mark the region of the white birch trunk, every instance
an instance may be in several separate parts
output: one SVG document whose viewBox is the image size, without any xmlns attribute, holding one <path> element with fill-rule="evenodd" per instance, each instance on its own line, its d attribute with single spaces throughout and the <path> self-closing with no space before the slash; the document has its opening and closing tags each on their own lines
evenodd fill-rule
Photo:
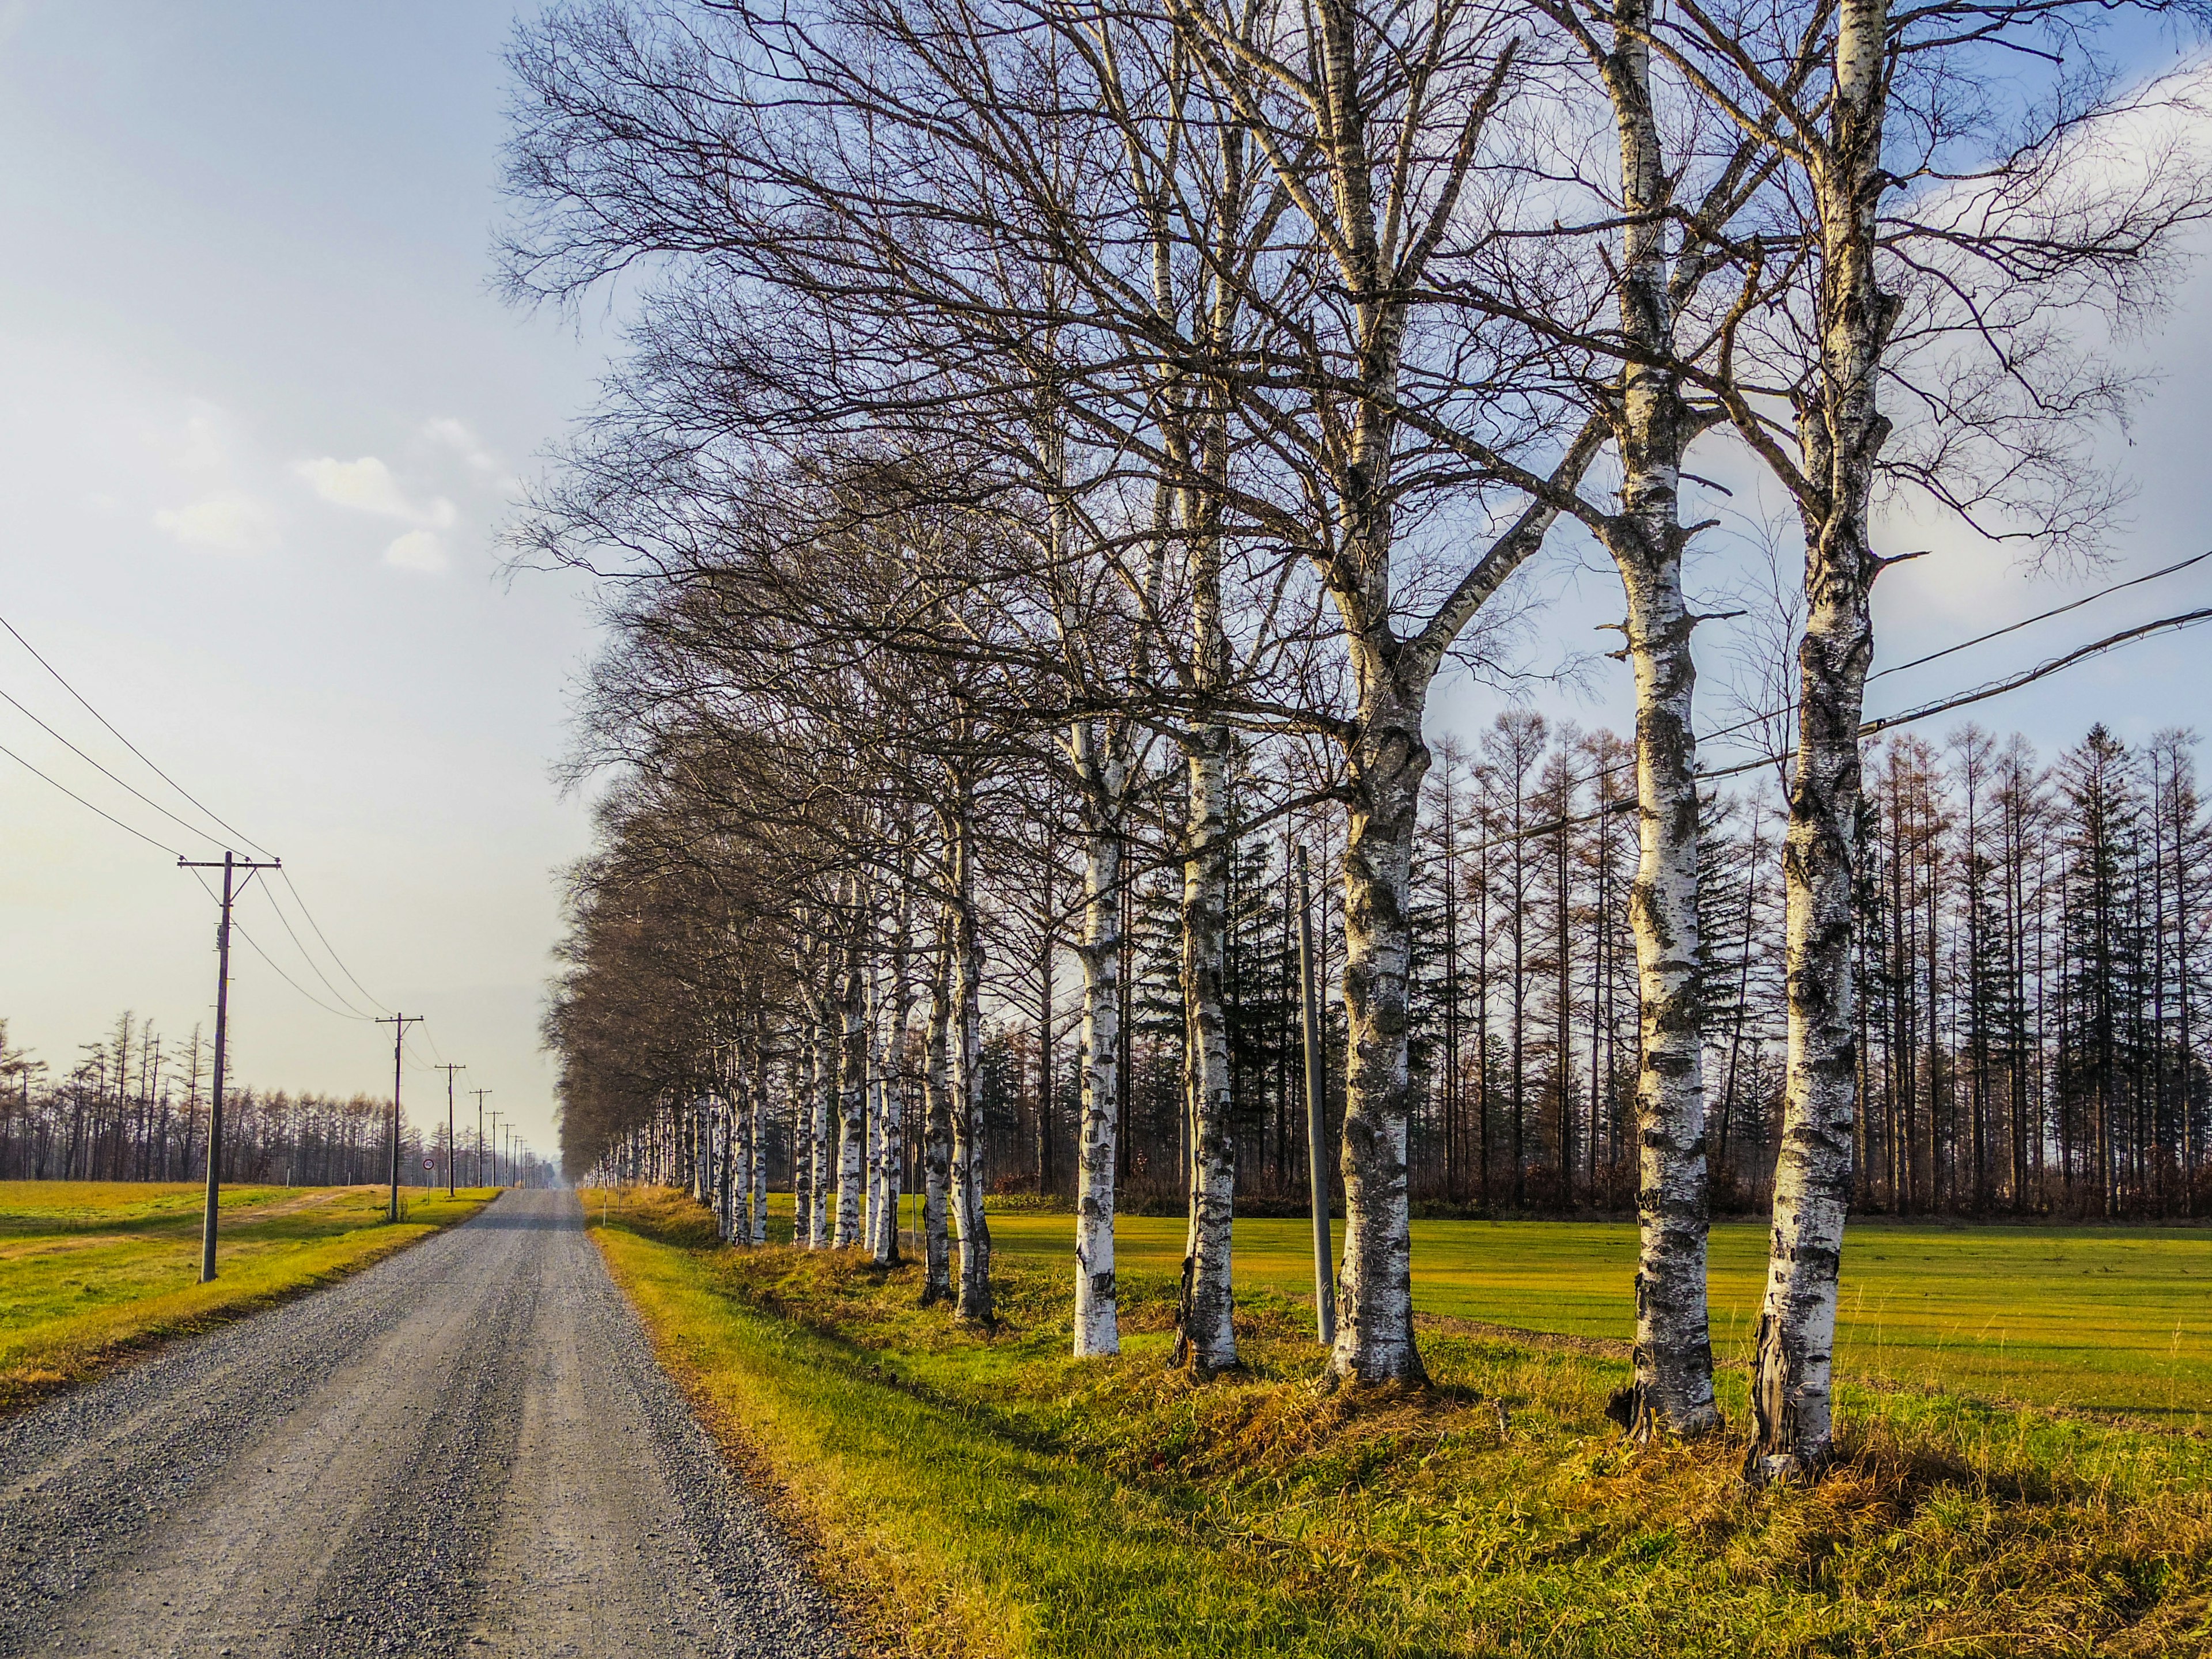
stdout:
<svg viewBox="0 0 2212 1659">
<path fill-rule="evenodd" d="M 951 1105 L 952 1109 L 951 1197 L 959 1231 L 959 1269 L 957 1310 L 962 1320 L 988 1326 L 994 1322 L 990 1238 L 985 1213 L 984 1132 L 980 1073 L 981 983 L 984 963 L 976 911 L 974 831 L 964 798 L 959 806 L 951 847 L 955 895 L 953 902 Z"/>
<path fill-rule="evenodd" d="M 924 1135 L 922 1146 L 924 1288 L 922 1305 L 953 1298 L 948 1219 L 953 1133 L 949 1050 L 953 1015 L 951 963 L 954 945 L 951 905 L 940 906 L 931 982 L 931 1000 L 926 1038 Z"/>
<path fill-rule="evenodd" d="M 1401 698 L 1389 670 L 1378 662 L 1362 665 L 1360 736 L 1352 753 L 1355 798 L 1348 819 L 1344 866 L 1346 956 L 1343 981 L 1348 1031 L 1346 1096 L 1341 1156 L 1347 1216 L 1332 1371 L 1341 1379 L 1364 1383 L 1425 1382 L 1413 1323 L 1407 1152 L 1407 982 L 1410 963 L 1410 872 L 1420 790 L 1430 757 L 1421 736 L 1419 700 Z"/>
<path fill-rule="evenodd" d="M 1623 470 L 1620 513 L 1604 529 L 1626 592 L 1626 652 L 1636 682 L 1639 860 L 1629 899 L 1641 1003 L 1641 1066 L 1638 1083 L 1639 1252 L 1631 1433 L 1643 1439 L 1663 1431 L 1700 1434 L 1720 1425 L 1713 1398 L 1706 1284 L 1709 1199 L 1698 981 L 1698 806 L 1692 709 L 1695 678 L 1691 617 L 1681 586 L 1680 464 L 1697 425 L 1665 363 L 1674 349 L 1665 210 L 1671 188 L 1650 88 L 1648 0 L 1626 0 L 1607 70 L 1620 140 L 1625 227 L 1618 294 L 1623 334 L 1644 356 L 1623 368 L 1616 438 Z"/>
<path fill-rule="evenodd" d="M 794 1212 L 793 1243 L 802 1248 L 809 1244 L 811 1237 L 811 1161 L 812 1102 L 815 1097 L 818 1026 L 810 1018 L 805 1024 L 805 1036 L 796 1075 L 790 1079 L 798 1092 L 793 1109 L 791 1158 Z"/>
<path fill-rule="evenodd" d="M 1746 1470 L 1753 1481 L 1815 1477 L 1833 1455 L 1832 1361 L 1840 1260 L 1850 1187 L 1857 1050 L 1852 896 L 1856 868 L 1863 686 L 1875 647 L 1869 594 L 1879 565 L 1871 546 L 1869 518 L 1875 463 L 1889 428 L 1878 409 L 1875 377 L 1896 302 L 1878 289 L 1875 249 L 1887 82 L 1885 0 L 1844 0 L 1838 15 L 1830 140 L 1815 159 L 1813 180 L 1823 241 L 1819 309 L 1821 386 L 1799 411 L 1805 474 L 1822 486 L 1824 511 L 1807 509 L 1807 625 L 1799 649 L 1799 738 L 1785 840 L 1786 1067 L 1782 1143 L 1775 1178 L 1769 1273 L 1757 1337 L 1752 1395 L 1755 1433 Z"/>
<path fill-rule="evenodd" d="M 1188 741 L 1188 817 L 1182 903 L 1182 980 L 1185 1023 L 1184 1091 L 1193 1134 L 1187 1236 L 1176 1361 L 1209 1373 L 1237 1365 L 1231 1276 L 1235 1166 L 1222 977 L 1226 923 L 1228 731 L 1217 726 L 1194 734 Z"/>
<path fill-rule="evenodd" d="M 882 1211 L 873 1243 L 873 1259 L 879 1266 L 896 1266 L 901 1258 L 899 1219 L 903 1156 L 903 1082 L 908 1046 L 912 996 L 912 888 L 910 863 L 902 862 L 893 931 L 891 968 L 890 1048 L 887 1061 L 879 1061 L 878 1073 L 884 1097 L 879 1119 L 881 1176 L 877 1194 Z"/>
<path fill-rule="evenodd" d="M 841 1029 L 837 1085 L 839 1115 L 834 1245 L 841 1249 L 860 1243 L 863 1168 L 866 1138 L 866 1112 L 868 1061 L 867 1045 L 865 945 L 861 916 L 866 913 L 856 888 L 848 908 L 851 928 L 845 951 L 840 1006 Z"/>
<path fill-rule="evenodd" d="M 839 1048 L 835 1029 L 825 1022 L 817 1024 L 815 1042 L 817 1062 L 811 1104 L 809 1228 L 808 1248 L 817 1249 L 830 1248 L 832 1236 L 830 1207 L 834 1179 L 832 1137 Z"/>
<path fill-rule="evenodd" d="M 1096 753 L 1097 736 L 1088 722 L 1077 725 L 1073 736 L 1073 757 L 1085 782 L 1085 898 L 1083 929 L 1078 953 L 1084 976 L 1083 1045 L 1075 1250 L 1076 1268 L 1073 1352 L 1079 1358 L 1120 1352 L 1115 1251 L 1121 947 L 1121 915 L 1122 871 L 1120 811 L 1128 770 L 1122 733 L 1109 734 L 1103 756 Z"/>
<path fill-rule="evenodd" d="M 749 1242 L 757 1247 L 767 1243 L 768 1182 L 769 1178 L 767 1126 L 770 1107 L 768 1046 L 764 1012 L 757 1012 L 752 1054 L 751 1095 L 752 1106 L 749 1116 L 747 1158 L 750 1197 Z"/>
</svg>

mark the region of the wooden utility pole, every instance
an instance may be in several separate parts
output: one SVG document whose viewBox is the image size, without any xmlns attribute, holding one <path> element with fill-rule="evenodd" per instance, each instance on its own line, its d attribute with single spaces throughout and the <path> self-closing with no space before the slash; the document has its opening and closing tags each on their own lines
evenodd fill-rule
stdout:
<svg viewBox="0 0 2212 1659">
<path fill-rule="evenodd" d="M 449 1198 L 454 1196 L 456 1192 L 454 1124 L 454 1073 L 466 1066 L 461 1064 L 449 1063 L 435 1067 L 447 1071 L 448 1075 L 448 1136 L 446 1161 L 448 1176 Z"/>
<path fill-rule="evenodd" d="M 494 1112 L 489 1114 L 492 1123 L 492 1187 L 499 1187 L 499 1120 L 501 1114 Z"/>
<path fill-rule="evenodd" d="M 238 872 L 246 872 L 248 881 L 260 870 L 281 868 L 281 860 L 260 862 L 241 860 L 227 849 L 221 863 L 179 860 L 179 868 L 220 868 L 224 872 L 217 935 L 218 980 L 212 1089 L 208 1138 L 201 1282 L 210 1282 L 216 1276 L 216 1249 L 222 1148 L 222 1109 L 227 1064 L 227 1018 L 229 945 L 233 904 L 244 887 L 234 886 Z"/>
<path fill-rule="evenodd" d="M 1333 1348 L 1335 1336 L 1334 1288 L 1331 1270 L 1331 1220 L 1325 1146 L 1325 1098 L 1322 1051 L 1315 973 L 1310 874 L 1306 850 L 1297 848 L 1301 1010 L 1308 1132 L 1317 1332 L 1322 1346 Z"/>
<path fill-rule="evenodd" d="M 388 1221 L 396 1224 L 399 1217 L 398 1188 L 401 1128 L 401 1078 L 404 1058 L 404 1036 L 408 1024 L 420 1023 L 424 1017 L 398 1014 L 377 1019 L 375 1023 L 395 1024 L 394 1070 L 394 1086 L 390 1134 Z"/>
<path fill-rule="evenodd" d="M 473 1186 L 483 1187 L 484 1120 L 485 1109 L 483 1104 L 484 1097 L 494 1091 L 486 1088 L 471 1091 L 476 1099 L 478 1115 L 477 1132 Z"/>
</svg>

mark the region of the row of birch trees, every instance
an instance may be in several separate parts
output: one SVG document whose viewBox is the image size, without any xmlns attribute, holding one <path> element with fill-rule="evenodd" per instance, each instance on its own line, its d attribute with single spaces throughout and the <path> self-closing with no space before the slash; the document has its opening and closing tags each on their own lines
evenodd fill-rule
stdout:
<svg viewBox="0 0 2212 1659">
<path fill-rule="evenodd" d="M 2185 81 L 2124 81 L 2100 66 L 2087 2 L 1598 6 L 1558 0 L 1114 4 L 611 0 L 556 7 L 517 36 L 502 276 L 524 301 L 622 306 L 629 349 L 514 533 L 517 556 L 599 574 L 612 641 L 587 690 L 579 769 L 613 769 L 601 851 L 580 876 L 572 971 L 550 1021 L 567 1060 L 570 1158 L 665 1160 L 757 1231 L 763 1127 L 778 1090 L 804 1101 L 805 1237 L 896 1252 L 894 1163 L 907 1123 L 878 1050 L 919 1053 L 925 1279 L 972 1319 L 992 1315 L 981 1099 L 989 915 L 1032 915 L 1079 969 L 1075 1350 L 1113 1351 L 1124 895 L 1143 867 L 1176 869 L 1188 1236 L 1177 1357 L 1205 1372 L 1237 1364 L 1230 1284 L 1237 1139 L 1226 969 L 1239 839 L 1285 827 L 1328 856 L 1344 1026 L 1338 1175 L 1346 1215 L 1331 1375 L 1359 1385 L 1423 1381 L 1410 1301 L 1416 894 L 1433 692 L 1449 669 L 1509 672 L 1547 548 L 1595 545 L 1618 568 L 1636 708 L 1628 921 L 1636 978 L 1637 1435 L 1716 1427 L 1705 1292 L 1708 1179 L 1700 787 L 1686 554 L 1725 476 L 1788 501 L 1805 550 L 1784 759 L 1784 1065 L 1750 1472 L 1762 1479 L 1816 1471 L 1830 1455 L 1828 1350 L 1859 1103 L 1863 696 L 1884 550 L 1886 494 L 2064 556 L 2093 548 L 2113 500 L 2090 447 L 2131 384 L 2095 343 L 2153 304 L 2209 194 Z M 681 1053 L 696 1091 L 672 1136 L 637 1133 L 646 1083 Z"/>
</svg>

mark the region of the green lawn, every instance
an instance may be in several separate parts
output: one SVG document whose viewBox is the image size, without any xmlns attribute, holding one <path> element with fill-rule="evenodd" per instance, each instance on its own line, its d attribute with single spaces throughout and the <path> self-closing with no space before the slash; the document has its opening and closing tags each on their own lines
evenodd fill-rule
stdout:
<svg viewBox="0 0 2212 1659">
<path fill-rule="evenodd" d="M 19 1406 L 94 1372 L 159 1338 L 192 1329 L 349 1273 L 428 1233 L 472 1214 L 495 1194 L 488 1188 L 447 1200 L 441 1191 L 402 1188 L 407 1214 L 398 1226 L 385 1223 L 386 1189 L 374 1188 L 294 1188 L 245 1185 L 224 1188 L 216 1281 L 198 1283 L 204 1188 L 183 1183 L 0 1182 L 0 1409 Z"/>
<path fill-rule="evenodd" d="M 1275 1655 L 1349 1659 L 1698 1656 L 2150 1656 L 2212 1654 L 2212 1445 L 2202 1434 L 1903 1389 L 1842 1389 L 1839 1463 L 1817 1487 L 1748 1494 L 1738 1481 L 1747 1416 L 1743 1372 L 1720 1378 L 1727 1432 L 1687 1447 L 1625 1448 L 1602 1408 L 1628 1372 L 1623 1359 L 1433 1326 L 1424 1339 L 1434 1389 L 1324 1392 L 1301 1305 L 1254 1286 L 1239 1313 L 1245 1370 L 1204 1382 L 1167 1365 L 1177 1226 L 1165 1223 L 1166 1254 L 1125 1265 L 1123 1358 L 1077 1362 L 1066 1353 L 1070 1288 L 1055 1243 L 1067 1218 L 1005 1214 L 1000 1328 L 982 1334 L 917 1302 L 917 1269 L 880 1274 L 854 1254 L 715 1249 L 710 1219 L 676 1194 L 631 1194 L 592 1234 L 706 1419 L 822 1553 L 872 1648 L 919 1656 Z M 1565 1229 L 1539 1228 L 1502 1285 L 1474 1271 L 1524 1229 L 1438 1226 L 1463 1246 L 1471 1310 L 1539 1295 L 1546 1266 L 1569 1287 L 1589 1273 Z M 1296 1224 L 1251 1224 L 1288 1253 Z M 1163 1224 L 1139 1221 L 1133 1236 L 1158 1243 Z"/>
<path fill-rule="evenodd" d="M 1846 1241 L 1837 1354 L 1838 1366 L 1853 1375 L 2077 1408 L 2193 1416 L 2212 1410 L 2212 1234 L 2198 1230 L 1948 1226 L 1873 1220 L 1853 1223 Z M 1632 1336 L 1633 1226 L 1598 1223 L 1425 1221 L 1413 1224 L 1416 1305 L 1421 1311 L 1550 1333 L 1626 1340 Z M 1755 1328 L 1765 1267 L 1766 1230 L 1757 1224 L 1729 1224 L 1713 1229 L 1710 1280 L 1717 1358 L 1746 1358 Z M 1311 1235 L 1306 1221 L 1254 1219 L 1237 1223 L 1236 1262 L 1238 1284 L 1311 1297 Z M 1072 1218 L 1019 1212 L 990 1218 L 994 1247 L 1021 1261 L 1066 1260 L 1072 1252 Z M 1183 1222 L 1173 1218 L 1124 1218 L 1117 1223 L 1117 1261 L 1133 1268 L 1174 1269 L 1183 1250 Z"/>
<path fill-rule="evenodd" d="M 1855 1220 L 1847 1237 L 1837 1353 L 1840 1370 L 1856 1377 L 1944 1388 L 1983 1397 L 2188 1419 L 2212 1412 L 2212 1230 L 1982 1225 Z M 1416 1221 L 1413 1226 L 1416 1305 L 1422 1312 L 1547 1333 L 1625 1340 L 1632 1338 L 1635 1228 L 1614 1223 Z M 1725 1362 L 1747 1356 L 1763 1286 L 1766 1232 L 1759 1224 L 1728 1223 L 1713 1229 L 1711 1279 L 1716 1357 Z M 1311 1231 L 1304 1219 L 1240 1219 L 1236 1224 L 1236 1279 L 1241 1288 L 1311 1297 Z M 1072 1217 L 1019 1209 L 991 1213 L 994 1249 L 1008 1261 L 1058 1266 L 1072 1263 Z M 1185 1224 L 1180 1218 L 1123 1217 L 1117 1220 L 1117 1263 L 1124 1271 L 1172 1273 L 1182 1255 Z"/>
</svg>

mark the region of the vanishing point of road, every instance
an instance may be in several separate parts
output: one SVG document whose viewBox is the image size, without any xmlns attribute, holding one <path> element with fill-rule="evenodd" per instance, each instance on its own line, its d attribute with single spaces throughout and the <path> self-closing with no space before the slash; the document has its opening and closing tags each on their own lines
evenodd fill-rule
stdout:
<svg viewBox="0 0 2212 1659">
<path fill-rule="evenodd" d="M 530 1656 L 534 1659 L 843 1654 L 829 1607 L 692 1417 L 588 1240 L 574 1194 L 515 1190 L 474 1218 L 331 1288 L 164 1349 L 150 1359 L 0 1425 L 0 1656 Z"/>
</svg>

